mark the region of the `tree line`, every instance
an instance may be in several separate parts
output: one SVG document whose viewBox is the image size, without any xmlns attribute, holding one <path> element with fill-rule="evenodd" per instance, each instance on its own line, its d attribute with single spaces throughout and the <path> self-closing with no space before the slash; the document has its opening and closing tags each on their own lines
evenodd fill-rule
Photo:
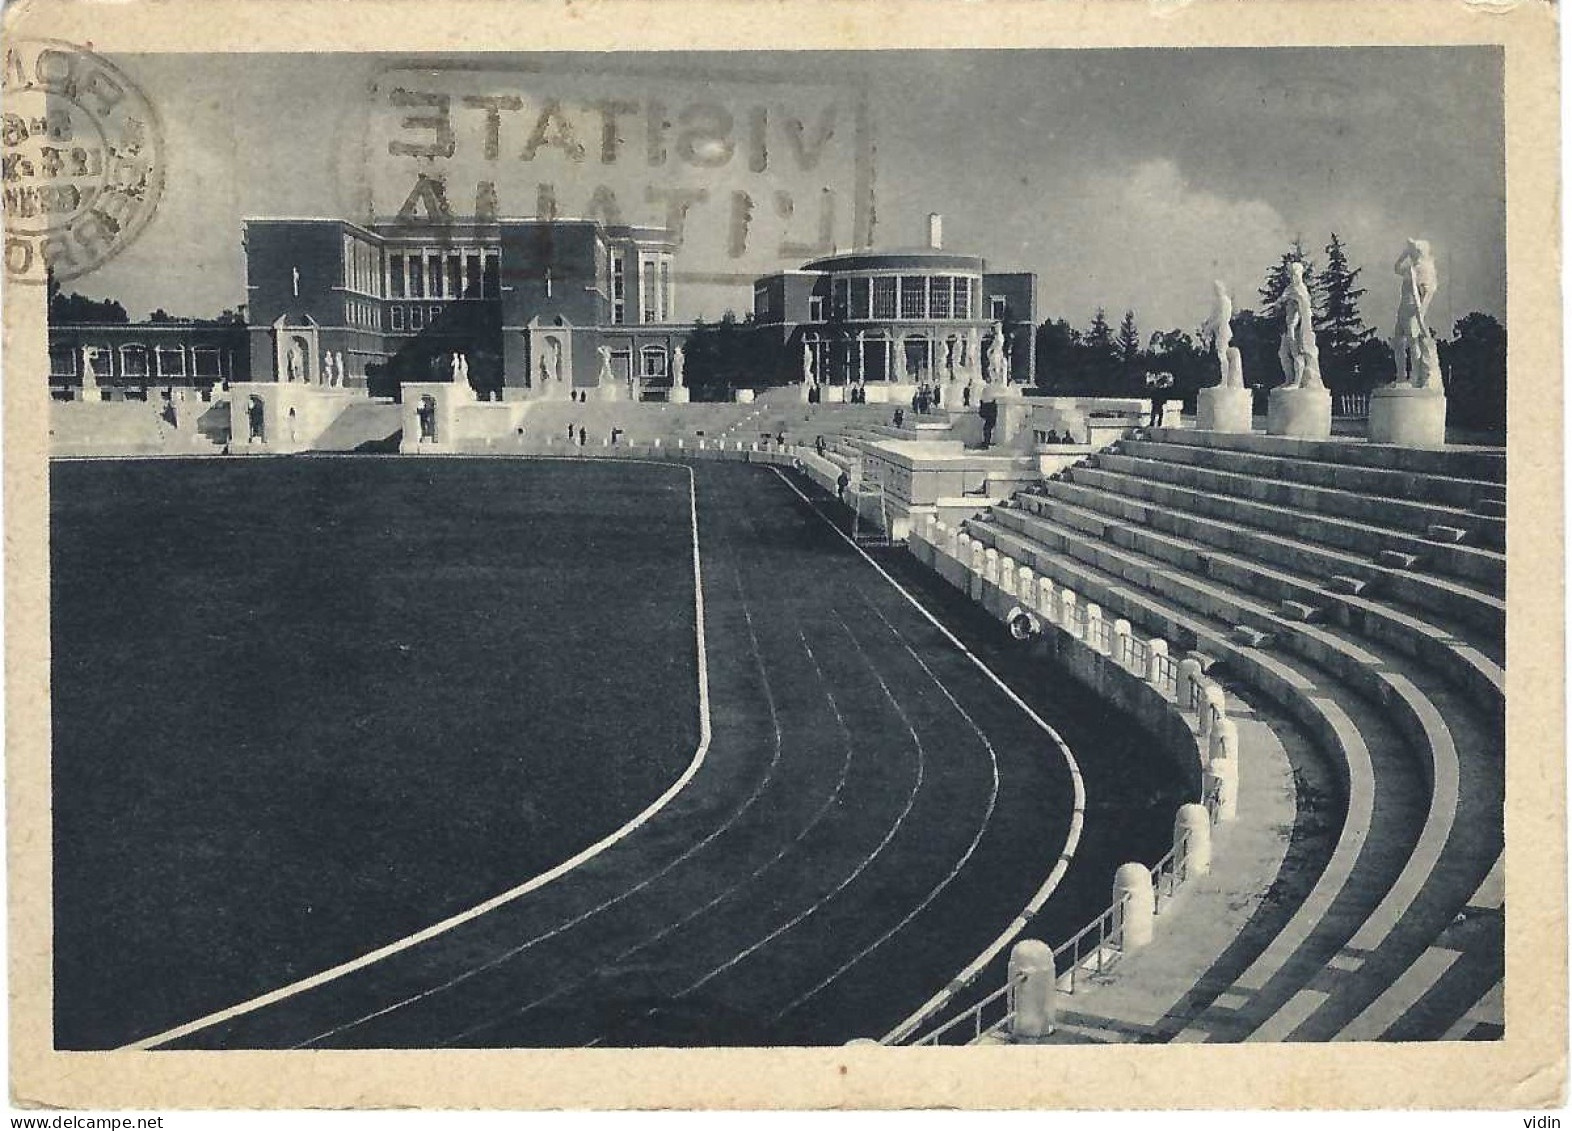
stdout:
<svg viewBox="0 0 1572 1131">
<path fill-rule="evenodd" d="M 1360 307 L 1367 290 L 1359 284 L 1365 268 L 1352 265 L 1343 239 L 1333 232 L 1324 248 L 1325 264 L 1319 266 L 1298 239 L 1265 271 L 1256 308 L 1243 307 L 1238 296 L 1232 321 L 1233 345 L 1239 349 L 1247 385 L 1263 390 L 1283 382 L 1278 356 L 1283 323 L 1278 305 L 1289 282 L 1290 263 L 1300 262 L 1315 306 L 1313 319 L 1323 380 L 1334 393 L 1364 393 L 1393 379 L 1396 366 L 1388 344 L 1365 322 Z M 1045 320 L 1036 330 L 1036 384 L 1046 392 L 1058 394 L 1146 395 L 1158 382 L 1169 388 L 1169 395 L 1193 405 L 1196 390 L 1218 381 L 1218 367 L 1199 330 L 1170 329 L 1143 335 L 1134 310 L 1127 310 L 1116 328 L 1104 308 L 1099 308 L 1087 328 L 1077 329 L 1062 318 Z M 1450 340 L 1437 335 L 1444 382 L 1449 396 L 1448 419 L 1452 424 L 1496 430 L 1504 428 L 1506 391 L 1506 329 L 1489 314 L 1473 312 L 1455 322 Z"/>
</svg>

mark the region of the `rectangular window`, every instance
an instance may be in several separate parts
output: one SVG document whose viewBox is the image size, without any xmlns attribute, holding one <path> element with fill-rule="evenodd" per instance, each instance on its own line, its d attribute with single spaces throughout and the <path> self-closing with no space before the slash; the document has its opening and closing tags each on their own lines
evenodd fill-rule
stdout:
<svg viewBox="0 0 1572 1131">
<path fill-rule="evenodd" d="M 389 307 L 389 324 L 391 329 L 395 331 L 402 331 L 404 327 L 403 307 L 396 305 Z"/>
<path fill-rule="evenodd" d="M 480 294 L 484 297 L 494 298 L 500 295 L 499 250 L 488 250 L 484 253 L 481 286 Z"/>
<path fill-rule="evenodd" d="M 611 313 L 611 322 L 615 325 L 625 324 L 626 318 L 626 260 L 623 252 L 614 250 L 611 255 L 610 265 L 612 306 Z"/>
<path fill-rule="evenodd" d="M 75 347 L 68 346 L 52 346 L 49 351 L 50 363 L 50 375 L 59 377 L 75 376 L 77 369 L 77 352 Z"/>
<path fill-rule="evenodd" d="M 929 315 L 933 318 L 946 318 L 950 317 L 952 287 L 950 278 L 940 276 L 930 278 Z"/>
<path fill-rule="evenodd" d="M 431 306 L 428 311 L 428 318 L 427 323 L 428 327 L 435 326 L 441 317 L 443 309 L 439 306 Z"/>
<path fill-rule="evenodd" d="M 222 375 L 221 355 L 219 350 L 214 348 L 194 347 L 192 351 L 192 365 L 193 375 L 199 378 L 220 379 Z"/>
<path fill-rule="evenodd" d="M 422 329 L 423 325 L 423 308 L 419 306 L 412 306 L 409 311 L 409 329 L 413 331 L 418 331 Z"/>
<path fill-rule="evenodd" d="M 127 345 L 121 347 L 121 372 L 124 377 L 145 378 L 149 373 L 149 366 L 147 350 L 143 345 Z"/>
<path fill-rule="evenodd" d="M 922 318 L 926 316 L 927 280 L 925 276 L 902 276 L 900 282 L 900 302 L 902 318 Z"/>
<path fill-rule="evenodd" d="M 849 297 L 849 281 L 845 279 L 836 279 L 833 284 L 832 297 L 832 319 L 842 321 L 848 317 Z"/>
<path fill-rule="evenodd" d="M 870 317 L 869 301 L 870 291 L 870 280 L 864 277 L 859 277 L 851 279 L 848 317 L 854 320 L 865 320 Z"/>
<path fill-rule="evenodd" d="M 449 253 L 446 259 L 446 282 L 447 288 L 446 297 L 455 298 L 469 297 L 466 290 L 463 269 L 463 258 L 457 253 Z"/>
<path fill-rule="evenodd" d="M 970 281 L 965 278 L 955 278 L 954 283 L 954 304 L 953 309 L 954 317 L 961 319 L 969 319 L 971 315 L 971 288 Z"/>
<path fill-rule="evenodd" d="M 813 322 L 821 322 L 825 320 L 824 307 L 824 295 L 810 295 L 809 300 L 809 320 Z"/>
<path fill-rule="evenodd" d="M 1005 296 L 993 295 L 990 298 L 990 321 L 1005 322 L 1007 315 L 1007 300 Z"/>
<path fill-rule="evenodd" d="M 397 298 L 405 298 L 405 257 L 401 254 L 395 254 L 388 255 L 389 291 L 390 297 Z"/>
<path fill-rule="evenodd" d="M 434 298 L 442 298 L 442 258 L 440 254 L 433 252 L 428 254 L 426 259 L 427 297 Z"/>
<path fill-rule="evenodd" d="M 354 283 L 355 253 L 355 242 L 349 234 L 343 234 L 342 239 L 342 283 L 346 288 L 353 287 Z"/>
<path fill-rule="evenodd" d="M 482 298 L 485 290 L 483 282 L 483 260 L 480 253 L 472 256 L 466 257 L 463 296 L 467 298 Z"/>
<path fill-rule="evenodd" d="M 873 319 L 892 319 L 896 317 L 896 279 L 892 277 L 877 277 L 872 280 Z"/>
<path fill-rule="evenodd" d="M 661 292 L 661 309 L 662 321 L 671 321 L 674 316 L 673 298 L 671 272 L 671 261 L 669 257 L 663 257 L 660 264 Z"/>
<path fill-rule="evenodd" d="M 652 323 L 660 321 L 658 306 L 658 286 L 656 262 L 653 257 L 643 257 L 640 262 L 639 283 L 639 290 L 641 321 L 645 323 Z"/>
<path fill-rule="evenodd" d="M 183 348 L 179 346 L 158 346 L 155 351 L 156 355 L 157 374 L 161 377 L 183 377 L 186 373 L 185 353 Z"/>
<path fill-rule="evenodd" d="M 413 254 L 408 257 L 409 271 L 407 295 L 412 298 L 424 298 L 426 294 L 424 282 L 423 263 L 422 257 L 417 254 Z"/>
</svg>

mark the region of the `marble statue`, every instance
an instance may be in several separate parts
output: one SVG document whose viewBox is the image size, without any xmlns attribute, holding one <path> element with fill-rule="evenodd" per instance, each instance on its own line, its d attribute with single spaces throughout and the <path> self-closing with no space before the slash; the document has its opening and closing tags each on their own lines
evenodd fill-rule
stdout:
<svg viewBox="0 0 1572 1131">
<path fill-rule="evenodd" d="M 450 355 L 450 381 L 456 384 L 462 380 L 461 357 L 456 352 Z"/>
<path fill-rule="evenodd" d="M 318 376 L 318 385 L 329 386 L 334 383 L 334 371 L 335 361 L 332 351 L 324 351 L 320 370 Z"/>
<path fill-rule="evenodd" d="M 1394 273 L 1401 277 L 1401 291 L 1395 331 L 1390 343 L 1396 365 L 1396 383 L 1421 388 L 1440 388 L 1439 358 L 1435 341 L 1428 325 L 1427 312 L 1440 282 L 1428 240 L 1409 239 L 1404 250 L 1394 265 Z"/>
<path fill-rule="evenodd" d="M 299 345 L 291 345 L 286 354 L 286 382 L 295 382 L 303 379 L 302 369 L 303 364 L 301 351 Z"/>
<path fill-rule="evenodd" d="M 802 382 L 806 385 L 816 384 L 812 349 L 804 344 L 802 362 Z"/>
<path fill-rule="evenodd" d="M 539 359 L 539 378 L 540 384 L 543 388 L 550 379 L 550 374 L 546 358 L 543 354 Z"/>
<path fill-rule="evenodd" d="M 996 321 L 992 327 L 992 335 L 988 349 L 988 371 L 984 379 L 986 383 L 1006 383 L 1008 378 L 1004 366 L 1003 339 L 1003 326 Z"/>
<path fill-rule="evenodd" d="M 1232 354 L 1238 353 L 1232 346 L 1231 320 L 1233 313 L 1232 301 L 1223 282 L 1214 280 L 1214 303 L 1212 311 L 1202 328 L 1203 339 L 1209 342 L 1219 366 L 1219 384 L 1224 387 L 1242 387 L 1242 374 L 1234 374 Z"/>
<path fill-rule="evenodd" d="M 1287 386 L 1302 388 L 1324 388 L 1320 375 L 1318 349 L 1314 336 L 1312 299 L 1304 279 L 1304 264 L 1296 261 L 1289 264 L 1290 282 L 1280 301 L 1285 320 L 1279 355 Z"/>
<path fill-rule="evenodd" d="M 609 386 L 614 380 L 611 367 L 611 347 L 604 345 L 596 347 L 600 358 L 600 369 L 597 378 L 597 383 L 602 386 Z"/>
<path fill-rule="evenodd" d="M 671 360 L 672 388 L 684 388 L 685 353 L 680 345 L 674 350 Z"/>
<path fill-rule="evenodd" d="M 461 352 L 458 356 L 461 379 L 462 383 L 469 384 L 470 374 L 467 354 Z"/>
<path fill-rule="evenodd" d="M 957 339 L 951 338 L 946 340 L 946 351 L 945 364 L 946 378 L 949 383 L 955 383 L 957 376 L 959 343 Z"/>
<path fill-rule="evenodd" d="M 972 377 L 980 377 L 980 370 L 982 355 L 981 350 L 980 333 L 974 326 L 968 332 L 965 356 L 965 364 L 969 381 Z"/>
<path fill-rule="evenodd" d="M 343 352 L 339 351 L 335 355 L 336 384 L 341 387 L 345 385 L 346 375 L 345 358 Z"/>
<path fill-rule="evenodd" d="M 1231 346 L 1227 349 L 1225 386 L 1236 388 L 1245 388 L 1242 366 L 1242 356 L 1238 347 Z"/>
<path fill-rule="evenodd" d="M 85 346 L 81 349 L 82 365 L 82 388 L 86 391 L 97 387 L 95 364 L 95 351 L 93 347 Z"/>
</svg>

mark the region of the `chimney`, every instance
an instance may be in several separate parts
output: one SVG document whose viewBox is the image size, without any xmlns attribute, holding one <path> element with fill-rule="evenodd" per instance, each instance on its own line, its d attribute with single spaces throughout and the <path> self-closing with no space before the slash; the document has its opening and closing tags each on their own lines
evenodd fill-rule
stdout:
<svg viewBox="0 0 1572 1131">
<path fill-rule="evenodd" d="M 931 213 L 928 218 L 928 245 L 931 250 L 942 250 L 942 215 L 937 213 Z"/>
</svg>

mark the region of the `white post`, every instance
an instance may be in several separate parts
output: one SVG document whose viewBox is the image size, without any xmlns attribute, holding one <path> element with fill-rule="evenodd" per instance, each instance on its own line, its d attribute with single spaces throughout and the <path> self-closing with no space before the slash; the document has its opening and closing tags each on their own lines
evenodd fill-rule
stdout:
<svg viewBox="0 0 1572 1131">
<path fill-rule="evenodd" d="M 1007 975 L 1012 982 L 1021 979 L 1015 991 L 1015 1015 L 1009 1032 L 1014 1042 L 1028 1042 L 1045 1038 L 1052 1033 L 1056 1019 L 1057 981 L 1052 949 L 1042 941 L 1028 939 L 1017 943 L 1011 950 Z"/>
<path fill-rule="evenodd" d="M 1037 596 L 1037 610 L 1051 621 L 1055 619 L 1057 605 L 1055 589 L 1055 585 L 1050 577 L 1044 576 L 1039 578 Z"/>
<path fill-rule="evenodd" d="M 1174 843 L 1176 858 L 1182 853 L 1184 858 L 1185 875 L 1203 876 L 1209 874 L 1212 854 L 1210 833 L 1211 829 L 1210 816 L 1205 806 L 1197 803 L 1189 803 L 1180 807 L 1176 814 L 1174 828 Z"/>
<path fill-rule="evenodd" d="M 1168 645 L 1164 639 L 1153 637 L 1147 641 L 1148 666 L 1146 675 L 1148 682 L 1162 691 L 1162 661 L 1168 657 Z"/>
<path fill-rule="evenodd" d="M 985 551 L 982 573 L 983 580 L 997 584 L 999 573 L 999 554 L 995 548 L 991 547 Z"/>
<path fill-rule="evenodd" d="M 1206 789 L 1216 797 L 1216 815 L 1219 823 L 1231 822 L 1237 817 L 1238 763 L 1236 758 L 1227 756 L 1225 748 L 1209 761 L 1204 778 Z"/>
<path fill-rule="evenodd" d="M 1016 562 L 1008 556 L 1001 556 L 997 564 L 998 571 L 997 582 L 1001 590 L 1007 595 L 1014 596 L 1016 592 L 1015 585 L 1017 576 L 1016 571 L 1018 567 Z"/>
<path fill-rule="evenodd" d="M 973 573 L 984 575 L 985 555 L 988 549 L 980 542 L 974 540 L 971 549 L 971 558 L 970 567 Z"/>
<path fill-rule="evenodd" d="M 1129 620 L 1122 618 L 1117 618 L 1113 626 L 1113 654 L 1121 667 L 1127 667 L 1133 670 L 1133 654 L 1131 650 L 1132 629 Z"/>
<path fill-rule="evenodd" d="M 1143 864 L 1131 862 L 1122 865 L 1117 869 L 1113 889 L 1114 904 L 1127 899 L 1124 906 L 1122 949 L 1132 952 L 1152 942 L 1155 928 L 1155 895 L 1150 870 Z"/>
<path fill-rule="evenodd" d="M 1034 573 L 1030 567 L 1023 565 L 1017 568 L 1016 589 L 1017 596 L 1030 607 L 1037 593 L 1037 580 Z"/>
<path fill-rule="evenodd" d="M 1201 698 L 1197 705 L 1199 729 L 1199 737 L 1204 741 L 1208 741 L 1218 720 L 1226 717 L 1226 699 L 1222 688 L 1216 683 L 1205 681 L 1201 688 Z"/>
<path fill-rule="evenodd" d="M 1059 622 L 1062 628 L 1079 639 L 1080 634 L 1075 616 L 1076 594 L 1068 588 L 1061 588 L 1058 593 L 1059 603 Z"/>
<path fill-rule="evenodd" d="M 1107 654 L 1102 642 L 1102 611 L 1099 605 L 1089 601 L 1085 607 L 1085 624 L 1086 638 L 1095 652 L 1105 655 Z"/>
</svg>

